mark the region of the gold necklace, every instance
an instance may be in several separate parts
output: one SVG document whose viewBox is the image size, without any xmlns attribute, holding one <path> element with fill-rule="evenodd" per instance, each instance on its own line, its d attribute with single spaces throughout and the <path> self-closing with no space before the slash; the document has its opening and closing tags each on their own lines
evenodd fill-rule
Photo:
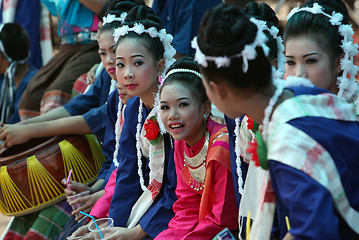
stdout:
<svg viewBox="0 0 359 240">
<path fill-rule="evenodd" d="M 195 190 L 198 191 L 203 190 L 206 170 L 206 163 L 205 165 L 207 155 L 209 140 L 209 135 L 207 131 L 204 144 L 202 148 L 198 154 L 193 157 L 188 157 L 184 150 L 184 167 L 188 167 L 188 169 L 191 175 L 191 177 L 189 181 L 189 185 Z"/>
</svg>

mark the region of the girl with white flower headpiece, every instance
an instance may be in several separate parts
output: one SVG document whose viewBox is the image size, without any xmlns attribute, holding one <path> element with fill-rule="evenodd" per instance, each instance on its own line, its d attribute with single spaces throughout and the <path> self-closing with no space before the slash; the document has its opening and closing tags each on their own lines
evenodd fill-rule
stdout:
<svg viewBox="0 0 359 240">
<path fill-rule="evenodd" d="M 176 193 L 178 199 L 173 206 L 175 216 L 169 223 L 169 228 L 156 237 L 155 240 L 180 239 L 211 239 L 219 232 L 226 228 L 236 232 L 238 228 L 237 213 L 237 208 L 235 200 L 230 160 L 227 129 L 225 125 L 215 122 L 210 115 L 211 106 L 202 83 L 202 76 L 199 72 L 199 67 L 192 57 L 183 57 L 175 62 L 168 70 L 164 81 L 160 89 L 160 103 L 161 119 L 166 129 L 175 140 L 174 160 L 176 165 L 177 181 Z"/>
<path fill-rule="evenodd" d="M 255 220 L 249 231 L 249 239 L 270 239 L 276 203 L 282 207 L 288 219 L 288 232 L 284 239 L 358 239 L 359 229 L 359 185 L 356 174 L 359 170 L 358 158 L 359 154 L 359 126 L 353 105 L 342 98 L 324 89 L 316 87 L 306 79 L 291 77 L 289 81 L 274 83 L 271 71 L 271 65 L 266 56 L 262 44 L 258 37 L 262 34 L 258 27 L 239 9 L 232 6 L 220 5 L 207 12 L 202 20 L 196 42 L 196 59 L 199 63 L 208 96 L 217 107 L 228 116 L 233 118 L 246 114 L 264 127 L 262 132 L 256 131 L 257 145 L 253 147 L 260 166 L 267 169 Z M 223 59 L 227 61 L 227 65 L 222 65 Z"/>
<path fill-rule="evenodd" d="M 152 111 L 155 100 L 155 94 L 158 90 L 159 78 L 165 70 L 167 65 L 172 63 L 175 51 L 171 44 L 172 37 L 163 29 L 159 19 L 155 14 L 152 9 L 146 6 L 137 6 L 129 11 L 125 21 L 120 27 L 116 29 L 114 35 L 116 43 L 116 75 L 118 83 L 124 88 L 126 92 L 134 97 L 128 101 L 125 112 L 120 141 L 116 146 L 118 164 L 115 189 L 109 211 L 109 217 L 113 218 L 115 227 L 110 229 L 108 239 L 140 239 L 146 236 L 154 237 L 168 227 L 168 222 L 173 216 L 172 204 L 175 200 L 176 175 L 173 160 L 169 161 L 172 144 L 168 134 L 162 133 L 159 129 L 156 112 Z"/>
<path fill-rule="evenodd" d="M 358 45 L 353 43 L 353 36 L 354 32 L 351 26 L 348 22 L 348 12 L 343 2 L 339 0 L 308 0 L 300 7 L 294 8 L 287 17 L 288 21 L 285 27 L 284 35 L 286 55 L 286 76 L 298 76 L 307 78 L 316 86 L 327 89 L 355 104 L 358 115 L 359 113 L 359 89 L 358 84 L 355 78 L 357 74 L 359 67 L 354 64 L 353 57 L 358 54 Z"/>
</svg>

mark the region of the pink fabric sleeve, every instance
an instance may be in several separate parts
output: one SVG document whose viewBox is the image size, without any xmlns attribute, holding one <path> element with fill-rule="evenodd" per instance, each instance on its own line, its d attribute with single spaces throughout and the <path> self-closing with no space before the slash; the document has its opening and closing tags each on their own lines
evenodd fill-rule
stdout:
<svg viewBox="0 0 359 240">
<path fill-rule="evenodd" d="M 222 230 L 227 227 L 231 230 L 235 230 L 238 229 L 238 209 L 235 200 L 232 176 L 232 173 L 228 171 L 225 167 L 216 161 L 212 161 L 210 162 L 212 169 L 212 175 L 214 176 L 215 180 L 213 193 L 215 193 L 214 203 L 212 207 L 212 211 L 206 215 L 205 219 L 198 223 L 192 231 L 181 239 L 211 239 Z"/>
<path fill-rule="evenodd" d="M 96 203 L 93 207 L 90 213 L 90 215 L 91 215 L 97 218 L 101 218 L 108 217 L 108 214 L 110 206 L 114 192 L 116 183 L 116 181 L 117 167 L 111 174 L 111 175 L 105 187 L 105 195 L 98 199 Z"/>
</svg>

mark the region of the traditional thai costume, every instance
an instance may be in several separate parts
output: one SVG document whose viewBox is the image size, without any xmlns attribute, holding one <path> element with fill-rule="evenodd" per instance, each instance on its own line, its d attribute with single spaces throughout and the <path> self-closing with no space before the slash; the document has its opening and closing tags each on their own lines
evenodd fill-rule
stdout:
<svg viewBox="0 0 359 240">
<path fill-rule="evenodd" d="M 162 232 L 156 239 L 211 239 L 222 230 L 227 227 L 231 230 L 238 230 L 238 212 L 234 192 L 230 161 L 230 157 L 228 141 L 228 135 L 226 127 L 208 118 L 207 128 L 209 136 L 204 136 L 199 142 L 192 146 L 188 146 L 184 141 L 175 141 L 175 158 L 177 178 L 177 185 L 176 192 L 178 199 L 173 206 L 175 217 L 169 222 L 169 229 Z"/>
</svg>

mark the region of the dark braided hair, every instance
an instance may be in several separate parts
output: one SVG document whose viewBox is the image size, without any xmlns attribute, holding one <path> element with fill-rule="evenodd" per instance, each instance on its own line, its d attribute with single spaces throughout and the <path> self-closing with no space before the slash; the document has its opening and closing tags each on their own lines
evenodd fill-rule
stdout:
<svg viewBox="0 0 359 240">
<path fill-rule="evenodd" d="M 278 23 L 279 25 L 279 21 L 273 9 L 268 5 L 266 3 L 248 2 L 245 6 L 243 10 L 245 14 L 249 17 L 253 17 L 259 20 L 265 21 L 268 28 L 274 27 L 279 28 Z M 272 35 L 267 31 L 264 31 L 264 34 L 267 36 L 268 40 L 266 43 L 270 50 L 269 54 L 270 60 L 276 59 L 277 58 L 278 50 L 276 39 L 274 39 Z"/>
<path fill-rule="evenodd" d="M 198 44 L 202 52 L 208 56 L 232 56 L 241 52 L 246 45 L 253 43 L 257 32 L 257 28 L 242 11 L 241 9 L 235 6 L 229 6 L 221 4 L 207 11 L 202 19 L 199 30 L 198 37 Z M 238 57 L 232 58 L 229 67 L 217 68 L 215 62 L 209 60 L 207 67 L 199 66 L 207 81 L 224 81 L 229 85 L 239 89 L 250 89 L 264 91 L 271 85 L 271 65 L 268 59 L 265 55 L 261 47 L 256 47 L 257 58 L 248 61 L 248 70 L 245 74 L 242 70 L 242 66 L 243 62 L 242 57 Z"/>
<path fill-rule="evenodd" d="M 308 36 L 318 43 L 318 45 L 321 49 L 329 54 L 334 64 L 334 59 L 338 58 L 343 52 L 340 46 L 342 38 L 338 31 L 338 26 L 334 26 L 329 22 L 329 18 L 321 14 L 314 14 L 302 11 L 298 12 L 291 17 L 286 24 L 284 34 L 284 39 L 285 43 L 288 39 L 295 38 L 301 36 Z M 303 7 L 312 7 L 314 3 L 317 3 L 323 7 L 323 11 L 331 15 L 333 11 L 343 14 L 342 24 L 347 24 L 349 20 L 349 17 L 347 9 L 343 2 L 340 0 L 307 0 L 303 5 Z"/>
<path fill-rule="evenodd" d="M 120 26 L 128 25 L 131 29 L 136 23 L 142 24 L 146 29 L 154 27 L 159 31 L 163 28 L 161 21 L 159 18 L 151 8 L 145 5 L 137 5 L 129 11 L 124 23 Z M 164 57 L 164 48 L 162 43 L 159 38 L 152 38 L 146 33 L 139 35 L 133 32 L 129 32 L 128 34 L 124 36 L 119 38 L 117 42 L 117 46 L 122 40 L 127 38 L 136 39 L 140 41 L 153 56 L 156 61 L 158 61 Z"/>
<path fill-rule="evenodd" d="M 208 98 L 201 78 L 196 75 L 192 73 L 186 72 L 176 72 L 168 76 L 163 83 L 160 89 L 160 95 L 161 95 L 163 88 L 167 85 L 174 83 L 179 83 L 188 89 L 191 93 L 193 97 L 197 100 L 200 105 L 208 101 Z M 179 59 L 170 66 L 166 73 L 166 74 L 173 69 L 189 69 L 200 73 L 199 65 L 194 60 L 192 56 L 186 56 Z"/>
<path fill-rule="evenodd" d="M 107 10 L 106 15 L 109 14 L 115 15 L 116 17 L 120 17 L 123 12 L 129 12 L 133 7 L 146 4 L 141 0 L 116 0 L 112 1 L 109 1 L 109 2 Z M 119 27 L 122 23 L 118 21 L 113 21 L 115 22 L 108 23 L 102 26 L 103 27 L 99 29 L 99 34 L 100 34 L 105 31 L 112 30 L 115 28 Z"/>
</svg>

